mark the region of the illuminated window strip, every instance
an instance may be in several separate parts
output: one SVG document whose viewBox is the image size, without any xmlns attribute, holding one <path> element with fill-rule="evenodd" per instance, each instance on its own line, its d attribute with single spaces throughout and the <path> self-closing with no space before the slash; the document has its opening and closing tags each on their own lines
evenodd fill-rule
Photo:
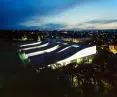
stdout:
<svg viewBox="0 0 117 97">
<path fill-rule="evenodd" d="M 28 44 L 22 45 L 20 45 L 20 47 L 31 46 L 43 43 L 41 42 L 37 42 L 35 43 Z"/>
<path fill-rule="evenodd" d="M 71 47 L 80 47 L 77 45 L 72 45 L 67 47 L 66 47 L 58 52 L 58 53 L 66 50 L 70 48 Z"/>
<path fill-rule="evenodd" d="M 57 45 L 53 47 L 42 51 L 35 52 L 27 54 L 28 57 L 34 56 L 42 54 L 46 52 L 51 52 L 57 49 L 58 49 L 58 45 Z"/>
<path fill-rule="evenodd" d="M 56 43 L 60 43 L 62 42 L 58 42 Z"/>
<path fill-rule="evenodd" d="M 73 60 L 79 58 L 85 57 L 91 55 L 96 54 L 96 46 L 92 46 L 94 47 L 89 47 L 77 52 L 77 53 L 70 57 L 63 60 L 56 62 L 59 64 L 68 64 Z"/>
<path fill-rule="evenodd" d="M 68 45 L 68 43 L 63 43 L 63 45 Z"/>
<path fill-rule="evenodd" d="M 76 48 L 80 46 L 76 45 L 72 45 L 72 47 L 76 47 Z"/>
<path fill-rule="evenodd" d="M 23 50 L 29 50 L 38 48 L 45 47 L 50 43 L 47 43 L 39 46 L 30 47 L 22 49 Z"/>
<path fill-rule="evenodd" d="M 66 47 L 63 49 L 57 52 L 59 53 L 66 50 L 70 48 L 72 46 L 67 46 L 69 47 Z"/>
</svg>

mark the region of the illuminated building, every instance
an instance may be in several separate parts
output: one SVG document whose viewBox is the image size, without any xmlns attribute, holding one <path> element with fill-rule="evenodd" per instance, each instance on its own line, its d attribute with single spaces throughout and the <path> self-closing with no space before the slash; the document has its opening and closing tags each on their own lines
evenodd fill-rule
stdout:
<svg viewBox="0 0 117 97">
<path fill-rule="evenodd" d="M 117 54 L 117 46 L 115 45 L 109 45 L 109 51 L 113 53 L 113 54 Z"/>
<path fill-rule="evenodd" d="M 88 37 L 86 38 L 63 38 L 64 41 L 77 43 L 81 42 L 90 41 L 92 39 Z"/>
<path fill-rule="evenodd" d="M 78 44 L 74 43 L 65 42 L 55 41 L 49 40 L 49 41 L 45 43 L 45 42 L 40 43 L 40 41 L 38 46 L 38 42 L 36 43 L 29 44 L 25 44 L 20 46 L 19 55 L 21 60 L 27 60 L 33 64 L 39 64 L 37 65 L 42 66 L 41 68 L 43 68 L 43 66 L 42 65 L 46 66 L 53 69 L 59 68 L 65 66 L 66 66 L 71 63 L 74 62 L 78 63 L 79 64 L 83 62 L 84 61 L 88 64 L 90 64 L 92 61 L 92 57 L 89 56 L 91 56 L 95 54 L 96 54 L 96 46 L 90 46 L 82 44 L 76 43 Z M 35 46 L 32 46 L 33 45 Z"/>
<path fill-rule="evenodd" d="M 72 60 L 84 57 L 91 55 L 96 54 L 96 46 L 92 46 L 94 47 L 89 47 L 79 51 L 73 55 L 63 60 L 56 62 L 59 64 L 69 64 Z"/>
</svg>

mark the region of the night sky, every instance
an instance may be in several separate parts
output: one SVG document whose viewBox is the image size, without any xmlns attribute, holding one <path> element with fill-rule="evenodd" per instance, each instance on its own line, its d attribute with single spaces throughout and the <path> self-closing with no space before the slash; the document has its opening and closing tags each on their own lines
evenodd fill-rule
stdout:
<svg viewBox="0 0 117 97">
<path fill-rule="evenodd" d="M 73 29 L 117 29 L 117 0 L 0 0 L 0 29 L 41 29 L 45 30 L 50 29 L 50 30 Z"/>
</svg>

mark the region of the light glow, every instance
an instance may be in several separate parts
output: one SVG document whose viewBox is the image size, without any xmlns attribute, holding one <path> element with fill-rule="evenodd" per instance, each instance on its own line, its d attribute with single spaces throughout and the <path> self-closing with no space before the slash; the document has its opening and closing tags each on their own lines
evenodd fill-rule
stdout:
<svg viewBox="0 0 117 97">
<path fill-rule="evenodd" d="M 110 52 L 114 53 L 112 54 L 117 54 L 117 46 L 115 45 L 109 45 L 109 48 Z"/>
<path fill-rule="evenodd" d="M 28 58 L 24 52 L 23 54 L 19 54 L 20 59 L 24 60 Z"/>
<path fill-rule="evenodd" d="M 23 54 L 19 54 L 19 56 L 21 60 L 24 64 L 26 64 L 31 60 L 29 60 L 27 55 L 24 53 Z"/>
</svg>

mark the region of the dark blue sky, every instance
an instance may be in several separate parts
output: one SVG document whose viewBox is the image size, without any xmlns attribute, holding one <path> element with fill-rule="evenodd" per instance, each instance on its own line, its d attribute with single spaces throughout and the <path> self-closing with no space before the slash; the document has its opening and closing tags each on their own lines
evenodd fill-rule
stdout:
<svg viewBox="0 0 117 97">
<path fill-rule="evenodd" d="M 84 29 L 93 26 L 92 28 L 108 28 L 108 26 L 111 28 L 117 28 L 117 11 L 114 9 L 117 9 L 116 4 L 117 4 L 117 0 L 0 0 L 0 24 L 0 29 L 58 29 L 65 29 L 82 28 Z M 106 24 L 107 21 L 110 21 L 107 26 Z M 82 23 L 82 26 L 77 26 Z M 90 22 L 92 21 L 99 21 L 97 22 Z"/>
</svg>

